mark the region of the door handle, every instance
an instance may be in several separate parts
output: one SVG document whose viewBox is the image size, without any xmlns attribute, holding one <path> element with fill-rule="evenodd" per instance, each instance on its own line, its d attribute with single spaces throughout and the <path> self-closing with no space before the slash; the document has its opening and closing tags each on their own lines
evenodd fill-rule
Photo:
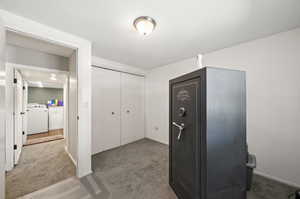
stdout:
<svg viewBox="0 0 300 199">
<path fill-rule="evenodd" d="M 177 140 L 180 140 L 181 138 L 182 131 L 184 130 L 184 125 L 185 127 L 184 123 L 178 124 L 176 122 L 172 122 L 172 126 L 173 125 L 179 128 L 179 133 L 177 137 Z"/>
</svg>

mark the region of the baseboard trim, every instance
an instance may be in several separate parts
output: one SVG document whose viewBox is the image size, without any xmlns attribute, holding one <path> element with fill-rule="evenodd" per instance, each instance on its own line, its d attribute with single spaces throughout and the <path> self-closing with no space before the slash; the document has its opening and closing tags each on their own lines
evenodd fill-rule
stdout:
<svg viewBox="0 0 300 199">
<path fill-rule="evenodd" d="M 89 171 L 83 174 L 79 174 L 81 175 L 77 174 L 78 179 L 79 178 L 82 178 L 89 175 L 93 173 L 92 169 L 91 171 L 90 169 Z"/>
<path fill-rule="evenodd" d="M 254 170 L 254 174 L 256 174 L 263 177 L 268 178 L 268 179 L 276 181 L 289 186 L 297 188 L 300 188 L 300 185 L 296 183 L 285 180 L 282 179 L 268 174 L 262 173 L 264 172 Z"/>
<path fill-rule="evenodd" d="M 67 148 L 67 146 L 65 146 L 65 151 L 68 155 L 72 161 L 76 168 L 77 170 L 77 163 L 70 153 L 69 152 Z"/>
<path fill-rule="evenodd" d="M 276 181 L 289 186 L 297 188 L 300 188 L 300 184 L 299 184 L 285 180 L 282 179 L 265 173 L 260 171 L 254 170 L 254 174 L 256 174 L 263 177 L 268 178 L 268 179 Z M 151 137 L 147 136 L 146 139 L 147 139 L 163 144 L 168 145 L 168 143 L 163 142 L 157 139 L 155 139 Z"/>
<path fill-rule="evenodd" d="M 144 137 L 147 139 L 160 143 L 165 145 L 169 145 L 169 143 L 163 142 L 157 139 L 156 139 L 149 137 Z"/>
<path fill-rule="evenodd" d="M 8 172 L 12 170 L 13 170 L 14 166 L 12 166 L 7 163 L 5 165 L 5 171 Z"/>
</svg>

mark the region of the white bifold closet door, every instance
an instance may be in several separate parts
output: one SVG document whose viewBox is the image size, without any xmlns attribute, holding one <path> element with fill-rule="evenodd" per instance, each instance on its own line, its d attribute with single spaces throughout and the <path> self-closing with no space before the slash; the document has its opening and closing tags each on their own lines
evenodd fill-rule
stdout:
<svg viewBox="0 0 300 199">
<path fill-rule="evenodd" d="M 114 71 L 98 68 L 93 67 L 92 70 L 92 152 L 93 154 L 113 148 L 117 147 L 121 145 L 121 115 L 120 113 L 121 107 L 120 100 L 121 102 L 120 79 L 120 73 Z"/>
<path fill-rule="evenodd" d="M 144 132 L 144 77 L 122 73 L 121 74 L 121 145 L 136 141 L 145 137 Z"/>
</svg>

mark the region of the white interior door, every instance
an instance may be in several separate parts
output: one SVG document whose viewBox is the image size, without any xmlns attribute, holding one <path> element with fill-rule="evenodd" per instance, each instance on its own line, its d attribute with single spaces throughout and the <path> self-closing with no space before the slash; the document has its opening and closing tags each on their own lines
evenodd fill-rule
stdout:
<svg viewBox="0 0 300 199">
<path fill-rule="evenodd" d="M 14 95 L 14 143 L 14 164 L 17 164 L 19 160 L 21 154 L 23 143 L 23 133 L 22 135 L 23 129 L 23 86 L 22 77 L 20 73 L 16 70 L 15 69 L 14 76 L 15 74 Z"/>
<path fill-rule="evenodd" d="M 144 130 L 144 77 L 137 76 L 123 73 L 121 75 L 121 134 L 121 143 L 122 145 L 141 139 L 145 137 Z"/>
<path fill-rule="evenodd" d="M 120 146 L 121 143 L 120 138 L 120 73 L 113 71 L 94 67 L 92 70 L 92 153 L 94 154 L 113 148 Z"/>
</svg>

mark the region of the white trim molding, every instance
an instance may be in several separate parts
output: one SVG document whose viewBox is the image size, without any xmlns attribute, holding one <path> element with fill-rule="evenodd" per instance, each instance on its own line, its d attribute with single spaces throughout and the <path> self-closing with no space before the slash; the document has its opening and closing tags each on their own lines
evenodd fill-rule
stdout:
<svg viewBox="0 0 300 199">
<path fill-rule="evenodd" d="M 93 56 L 92 59 L 92 64 L 93 66 L 97 66 L 103 68 L 114 70 L 122 72 L 134 74 L 144 76 L 146 75 L 147 71 L 140 68 L 139 68 L 132 66 L 127 65 L 117 62 L 105 59 L 98 57 Z"/>
<path fill-rule="evenodd" d="M 281 178 L 270 175 L 260 171 L 254 170 L 254 174 L 256 174 L 269 179 L 282 183 L 286 185 L 291 186 L 296 188 L 300 188 L 300 185 L 293 182 L 292 182 L 285 180 L 281 179 Z"/>
<path fill-rule="evenodd" d="M 71 154 L 68 150 L 67 146 L 63 147 L 65 148 L 65 151 L 75 166 L 77 165 L 77 163 Z"/>
</svg>

